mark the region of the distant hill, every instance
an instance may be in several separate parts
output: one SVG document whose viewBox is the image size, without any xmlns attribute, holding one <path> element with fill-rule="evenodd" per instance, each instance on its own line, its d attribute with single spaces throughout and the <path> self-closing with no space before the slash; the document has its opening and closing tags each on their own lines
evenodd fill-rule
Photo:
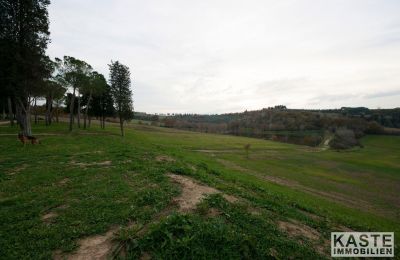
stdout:
<svg viewBox="0 0 400 260">
<path fill-rule="evenodd" d="M 236 113 L 217 114 L 211 115 L 189 114 L 156 115 L 139 112 L 135 113 L 135 119 L 149 121 L 168 127 L 194 131 L 225 134 L 253 137 L 314 146 L 320 145 L 327 136 L 333 134 L 335 137 L 330 145 L 334 145 L 340 133 L 346 136 L 350 147 L 358 144 L 357 139 L 367 133 L 372 134 L 385 134 L 384 127 L 393 128 L 400 128 L 400 108 L 390 109 L 370 109 L 363 107 L 358 107 L 354 108 L 346 107 L 339 109 L 319 110 L 289 109 L 284 106 L 277 106 L 251 111 L 247 111 Z M 336 148 L 347 148 L 347 145 L 341 144 Z M 391 134 L 399 132 L 394 131 L 390 131 Z"/>
</svg>

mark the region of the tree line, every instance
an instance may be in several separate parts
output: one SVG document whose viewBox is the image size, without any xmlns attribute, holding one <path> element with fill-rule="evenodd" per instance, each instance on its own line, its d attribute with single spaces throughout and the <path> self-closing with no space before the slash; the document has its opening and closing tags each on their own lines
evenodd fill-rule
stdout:
<svg viewBox="0 0 400 260">
<path fill-rule="evenodd" d="M 173 116 L 167 116 L 161 119 L 163 126 L 168 127 L 200 132 L 226 134 L 253 137 L 306 145 L 315 146 L 320 144 L 330 135 L 334 136 L 334 141 L 331 145 L 340 148 L 353 146 L 359 144 L 357 140 L 365 134 L 391 134 L 383 126 L 398 127 L 400 111 L 399 109 L 373 110 L 364 111 L 364 115 L 347 108 L 338 110 L 325 110 L 315 111 L 295 109 L 288 109 L 283 106 L 272 108 L 266 108 L 261 110 L 249 111 L 238 113 L 230 113 L 218 115 L 176 114 Z"/>
<path fill-rule="evenodd" d="M 90 117 L 95 116 L 100 118 L 102 128 L 105 128 L 105 117 L 118 115 L 121 129 L 121 135 L 124 135 L 123 122 L 133 117 L 133 107 L 130 72 L 129 68 L 118 61 L 112 61 L 109 65 L 110 74 L 108 82 L 102 74 L 94 70 L 91 65 L 84 61 L 70 56 L 66 56 L 52 60 L 46 53 L 47 46 L 50 40 L 48 9 L 49 0 L 6 0 L 1 2 L 0 14 L 0 104 L 3 110 L 3 118 L 6 113 L 10 123 L 14 126 L 14 119 L 19 126 L 21 134 L 32 137 L 32 129 L 31 125 L 32 109 L 36 107 L 39 102 L 45 101 L 45 124 L 50 125 L 54 120 L 54 114 L 58 123 L 60 106 L 64 103 L 69 110 L 69 131 L 73 130 L 74 125 L 85 128 L 90 127 Z M 34 118 L 37 123 L 36 108 Z"/>
</svg>

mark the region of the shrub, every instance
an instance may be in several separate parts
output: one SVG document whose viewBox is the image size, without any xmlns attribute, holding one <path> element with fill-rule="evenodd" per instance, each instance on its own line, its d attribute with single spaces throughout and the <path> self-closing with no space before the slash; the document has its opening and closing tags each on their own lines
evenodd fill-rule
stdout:
<svg viewBox="0 0 400 260">
<path fill-rule="evenodd" d="M 375 121 L 373 121 L 368 123 L 367 128 L 365 132 L 368 134 L 382 134 L 384 133 L 384 129 L 380 124 Z"/>
<path fill-rule="evenodd" d="M 359 143 L 357 139 L 356 138 L 354 131 L 349 129 L 344 128 L 340 128 L 336 130 L 334 137 L 329 144 L 331 148 L 338 149 L 346 149 L 359 145 Z"/>
</svg>

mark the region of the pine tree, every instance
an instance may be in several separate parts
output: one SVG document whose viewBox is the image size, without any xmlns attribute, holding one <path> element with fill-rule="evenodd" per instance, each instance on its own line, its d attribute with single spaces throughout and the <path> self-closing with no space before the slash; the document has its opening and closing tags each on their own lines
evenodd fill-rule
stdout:
<svg viewBox="0 0 400 260">
<path fill-rule="evenodd" d="M 30 118 L 31 112 L 31 106 L 42 87 L 45 79 L 50 77 L 49 58 L 44 54 L 49 40 L 49 21 L 47 8 L 50 2 L 46 0 L 3 0 L 1 4 L 0 20 L 1 24 L 0 31 L 0 71 L 2 71 L 1 83 L 2 89 L 1 93 L 7 94 L 9 102 L 12 99 L 15 103 L 16 109 L 17 121 L 23 134 L 28 136 L 32 135 Z"/>
<path fill-rule="evenodd" d="M 120 123 L 121 135 L 124 136 L 124 132 L 123 125 L 124 121 L 133 118 L 133 109 L 132 92 L 130 88 L 131 85 L 130 72 L 128 67 L 122 64 L 117 61 L 115 62 L 111 61 L 111 64 L 109 64 L 110 72 L 110 78 L 111 94 L 113 98 L 117 113 L 118 113 Z"/>
</svg>

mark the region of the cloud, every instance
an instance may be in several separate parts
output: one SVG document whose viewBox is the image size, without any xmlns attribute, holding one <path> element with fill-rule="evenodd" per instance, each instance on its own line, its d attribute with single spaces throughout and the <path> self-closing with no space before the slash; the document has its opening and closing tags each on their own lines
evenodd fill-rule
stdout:
<svg viewBox="0 0 400 260">
<path fill-rule="evenodd" d="M 388 91 L 381 92 L 377 92 L 372 94 L 365 95 L 365 98 L 370 99 L 378 98 L 382 98 L 386 97 L 391 96 L 391 97 L 400 95 L 400 87 L 398 90 Z"/>
<path fill-rule="evenodd" d="M 282 104 L 294 107 L 326 108 L 356 105 L 375 107 L 398 107 L 398 101 L 393 96 L 400 80 L 400 40 L 399 36 L 400 20 L 400 5 L 398 1 L 388 0 L 383 5 L 380 1 L 366 0 L 320 2 L 305 0 L 296 1 L 248 0 L 195 1 L 175 0 L 170 1 L 154 0 L 145 1 L 119 0 L 114 1 L 98 0 L 58 0 L 50 5 L 50 26 L 52 42 L 49 46 L 48 52 L 51 57 L 69 55 L 85 60 L 100 72 L 108 76 L 108 63 L 112 60 L 119 60 L 130 67 L 133 80 L 135 110 L 150 112 L 187 112 L 208 113 L 238 111 Z M 380 92 L 389 94 L 378 99 L 370 96 Z"/>
</svg>

